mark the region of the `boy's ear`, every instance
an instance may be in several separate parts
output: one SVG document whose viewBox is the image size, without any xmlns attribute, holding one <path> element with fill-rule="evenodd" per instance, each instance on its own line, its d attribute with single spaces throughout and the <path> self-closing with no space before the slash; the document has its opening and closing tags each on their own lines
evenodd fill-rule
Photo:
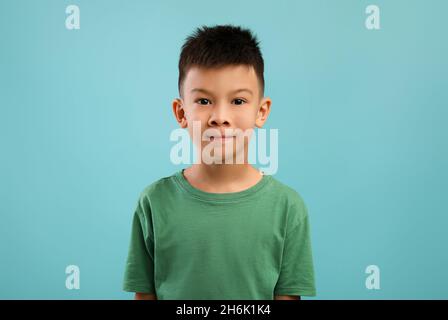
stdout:
<svg viewBox="0 0 448 320">
<path fill-rule="evenodd" d="M 257 117 L 255 122 L 255 126 L 259 128 L 261 128 L 264 124 L 265 123 L 270 112 L 270 107 L 272 103 L 271 99 L 269 97 L 265 97 L 260 101 L 260 106 L 257 113 Z"/>
<path fill-rule="evenodd" d="M 187 128 L 188 125 L 185 113 L 185 108 L 184 110 L 182 99 L 177 98 L 173 100 L 172 105 L 173 112 L 177 122 L 179 123 L 182 128 Z"/>
</svg>

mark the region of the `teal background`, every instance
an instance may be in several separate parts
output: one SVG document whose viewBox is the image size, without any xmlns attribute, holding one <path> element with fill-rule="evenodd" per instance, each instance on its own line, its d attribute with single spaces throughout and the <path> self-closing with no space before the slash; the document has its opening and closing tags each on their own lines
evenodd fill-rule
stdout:
<svg viewBox="0 0 448 320">
<path fill-rule="evenodd" d="M 272 111 L 266 127 L 279 129 L 279 169 L 274 177 L 294 188 L 302 195 L 309 209 L 318 296 L 312 299 L 448 299 L 447 179 L 448 55 L 446 18 L 448 1 L 259 1 L 79 1 L 24 1 L 0 0 L 0 140 L 1 144 L 0 173 L 0 299 L 131 299 L 133 294 L 121 292 L 121 287 L 133 211 L 139 194 L 148 184 L 181 168 L 171 164 L 169 134 L 177 125 L 172 115 L 171 102 L 177 95 L 177 62 L 183 40 L 198 26 L 231 23 L 250 28 L 259 37 L 265 61 L 266 95 L 273 99 Z M 367 30 L 364 25 L 366 6 L 377 4 L 381 11 L 381 30 Z M 81 290 L 66 290 L 65 266 L 76 264 L 81 268 Z M 79 5 L 81 15 L 81 30 L 67 30 L 65 7 L 71 4 Z M 381 290 L 367 290 L 365 268 L 373 263 L 381 269 Z"/>
</svg>

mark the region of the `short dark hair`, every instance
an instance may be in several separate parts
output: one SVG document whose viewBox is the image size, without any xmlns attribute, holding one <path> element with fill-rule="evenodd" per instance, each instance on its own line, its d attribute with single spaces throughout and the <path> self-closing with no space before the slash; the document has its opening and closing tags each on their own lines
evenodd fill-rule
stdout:
<svg viewBox="0 0 448 320">
<path fill-rule="evenodd" d="M 196 29 L 194 33 L 186 38 L 181 50 L 179 62 L 179 72 L 178 87 L 179 93 L 182 97 L 182 90 L 183 82 L 189 69 L 194 66 L 207 68 L 220 67 L 228 65 L 239 65 L 241 64 L 253 67 L 258 78 L 261 90 L 259 94 L 264 95 L 264 63 L 263 59 L 257 38 L 250 30 L 227 24 L 229 25 L 216 25 L 212 27 L 203 26 Z"/>
</svg>

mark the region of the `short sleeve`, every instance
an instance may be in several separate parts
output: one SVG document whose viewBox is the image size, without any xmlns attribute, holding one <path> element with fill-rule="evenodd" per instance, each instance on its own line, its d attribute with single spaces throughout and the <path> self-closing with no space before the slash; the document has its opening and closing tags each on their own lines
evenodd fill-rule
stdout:
<svg viewBox="0 0 448 320">
<path fill-rule="evenodd" d="M 316 294 L 314 271 L 312 251 L 311 245 L 310 226 L 306 205 L 302 202 L 300 204 L 293 206 L 292 213 L 295 216 L 294 221 L 298 221 L 288 229 L 286 234 L 279 277 L 274 291 L 274 295 L 288 295 L 311 296 L 315 296 Z"/>
<path fill-rule="evenodd" d="M 141 196 L 139 202 L 133 216 L 130 241 L 123 283 L 123 290 L 129 292 L 150 293 L 155 294 L 154 275 L 154 246 L 151 215 L 150 211 L 149 204 L 145 205 L 146 200 Z"/>
</svg>

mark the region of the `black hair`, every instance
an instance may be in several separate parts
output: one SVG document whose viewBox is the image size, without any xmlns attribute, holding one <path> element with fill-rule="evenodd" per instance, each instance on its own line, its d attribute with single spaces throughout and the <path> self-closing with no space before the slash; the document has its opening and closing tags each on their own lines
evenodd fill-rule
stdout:
<svg viewBox="0 0 448 320">
<path fill-rule="evenodd" d="M 257 38 L 249 29 L 245 29 L 239 26 L 227 25 L 216 25 L 212 27 L 203 26 L 196 29 L 194 33 L 186 38 L 181 50 L 178 68 L 179 68 L 178 90 L 182 97 L 182 88 L 183 82 L 188 71 L 193 66 L 209 68 L 220 67 L 228 65 L 245 65 L 253 67 L 259 80 L 260 88 L 260 94 L 264 95 L 264 63 L 263 59 Z"/>
</svg>

